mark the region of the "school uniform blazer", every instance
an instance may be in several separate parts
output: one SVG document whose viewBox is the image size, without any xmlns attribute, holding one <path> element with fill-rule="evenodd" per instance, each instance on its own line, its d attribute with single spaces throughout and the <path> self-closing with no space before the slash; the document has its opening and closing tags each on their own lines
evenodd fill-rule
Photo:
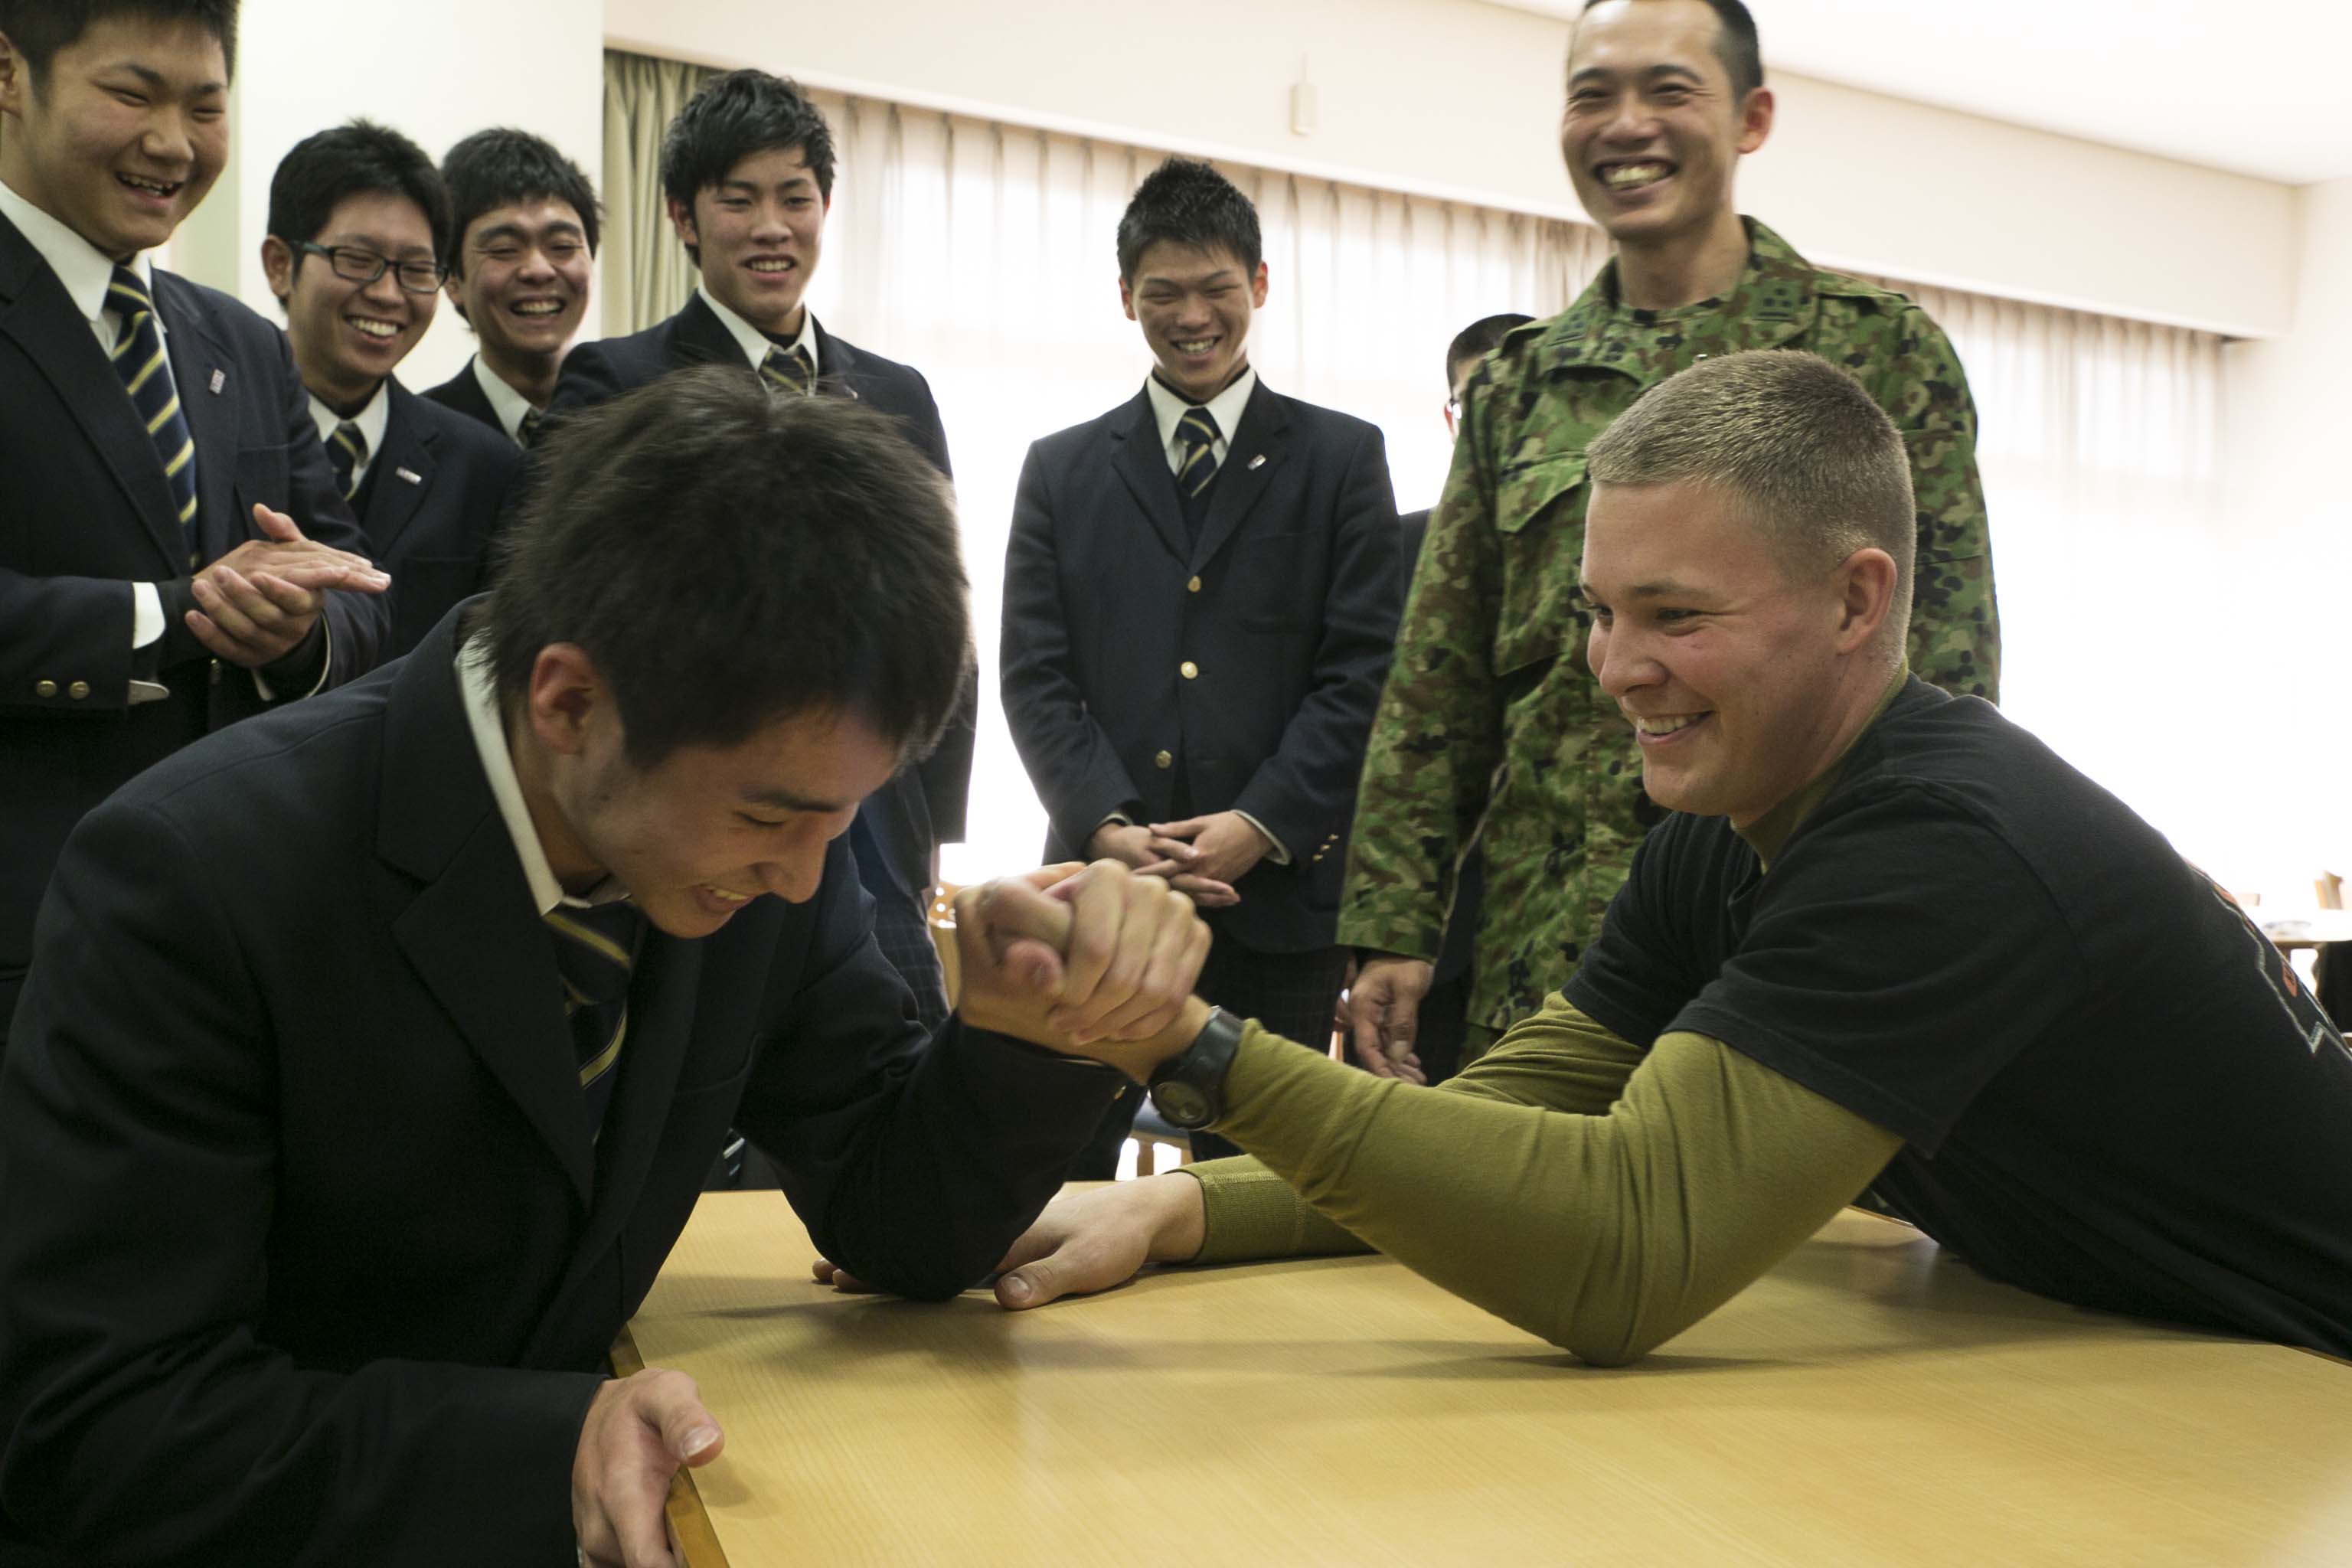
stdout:
<svg viewBox="0 0 2352 1568">
<path fill-rule="evenodd" d="M 371 462 L 358 496 L 360 524 L 378 564 L 392 575 L 392 633 L 385 658 L 407 653 L 458 603 L 486 588 L 506 499 L 522 467 L 523 454 L 504 434 L 411 393 L 394 377 L 387 384 L 389 405 L 383 445 Z"/>
<path fill-rule="evenodd" d="M 1264 858 L 1239 883 L 1240 904 L 1216 913 L 1221 932 L 1261 952 L 1298 952 L 1330 945 L 1357 781 L 1398 617 L 1398 525 L 1381 432 L 1366 421 L 1276 394 L 1260 382 L 1234 432 L 1195 543 L 1190 542 L 1149 395 L 1031 446 L 1019 484 L 1007 556 L 1001 649 L 1001 691 L 1012 735 L 1049 816 L 1047 860 L 1081 857 L 1090 834 L 1114 813 L 1142 822 L 1237 808 L 1264 824 L 1292 855 L 1288 866 Z"/>
<path fill-rule="evenodd" d="M 152 290 L 166 331 L 170 364 L 196 450 L 195 564 L 154 447 L 106 353 L 52 269 L 15 226 L 0 216 L 0 1037 L 4 1037 L 28 953 L 34 913 L 59 847 L 76 820 L 116 787 L 194 738 L 268 707 L 247 670 L 215 661 L 181 623 L 193 572 L 257 535 L 250 510 L 257 502 L 290 515 L 311 539 L 364 554 L 368 548 L 335 484 L 282 333 L 232 298 L 156 269 Z M 375 665 L 389 628 L 388 606 L 376 595 L 331 594 L 320 624 L 331 686 Z M 134 656 L 132 581 L 157 583 L 165 615 L 163 641 Z M 320 641 L 282 661 L 276 688 L 281 701 L 308 692 L 319 677 Z M 133 673 L 148 674 L 170 689 L 166 700 L 131 703 Z"/>
<path fill-rule="evenodd" d="M 860 806 L 859 820 L 877 844 L 895 890 L 912 902 L 929 883 L 931 853 L 938 843 L 961 841 L 966 835 L 970 781 L 976 733 L 976 672 L 955 715 L 930 757 L 900 773 Z M 549 410 L 551 416 L 608 400 L 690 364 L 717 363 L 750 369 L 736 341 L 698 292 L 677 314 L 642 332 L 576 345 L 567 353 Z M 845 395 L 899 420 L 904 434 L 943 476 L 953 479 L 943 426 L 926 380 L 913 368 L 872 353 L 820 330 L 819 395 Z"/>
<path fill-rule="evenodd" d="M 474 360 L 470 359 L 451 379 L 417 395 L 428 401 L 463 415 L 484 425 L 501 439 L 514 445 L 477 378 Z"/>
<path fill-rule="evenodd" d="M 707 940 L 646 934 L 635 971 L 626 1042 L 602 1136 L 591 1141 L 551 942 L 478 756 L 453 664 L 458 611 L 407 658 L 348 688 L 192 745 L 94 810 L 71 837 L 41 916 L 35 961 L 0 1081 L 0 1510 L 56 1555 L 0 1548 L 0 1564 L 570 1564 L 569 1468 L 603 1356 L 656 1276 L 731 1125 L 768 1152 L 818 1249 L 863 1278 L 907 1296 L 944 1299 L 983 1277 L 1052 1194 L 1119 1076 L 950 1021 L 927 1043 L 903 984 L 870 940 L 871 904 L 838 840 L 809 902 L 758 899 Z M 797 1250 L 746 1262 L 773 1274 L 779 1311 L 808 1292 Z"/>
</svg>

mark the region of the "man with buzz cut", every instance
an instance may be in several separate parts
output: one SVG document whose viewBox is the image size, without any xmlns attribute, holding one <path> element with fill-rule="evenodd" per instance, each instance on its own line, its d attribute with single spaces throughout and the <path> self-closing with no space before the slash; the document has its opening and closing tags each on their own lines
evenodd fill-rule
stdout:
<svg viewBox="0 0 2352 1568">
<path fill-rule="evenodd" d="M 470 134 L 448 150 L 440 167 L 453 209 L 445 255 L 449 301 L 477 335 L 477 353 L 463 370 L 423 395 L 499 430 L 520 447 L 529 447 L 553 394 L 561 366 L 589 307 L 601 216 L 597 196 L 580 167 L 543 139 L 518 129 L 495 128 Z"/>
<path fill-rule="evenodd" d="M 395 370 L 430 326 L 439 297 L 450 208 L 441 180 L 428 156 L 410 139 L 384 126 L 356 121 L 303 139 L 281 161 L 270 184 L 268 235 L 260 253 L 266 278 L 287 317 L 287 335 L 339 488 L 354 510 L 377 560 L 396 580 L 386 658 L 406 653 L 455 605 L 484 586 L 506 499 L 523 460 L 515 446 L 476 422 L 410 393 Z"/>
<path fill-rule="evenodd" d="M 1256 212 L 1245 195 L 1206 163 L 1170 158 L 1139 185 L 1116 232 L 1120 298 L 1154 362 L 1141 390 L 1112 411 L 1032 445 L 1017 492 L 1005 571 L 1001 683 L 1008 726 L 1049 818 L 1048 859 L 1113 858 L 1192 895 L 1217 936 L 1203 988 L 1228 1010 L 1303 1042 L 1327 1041 L 1347 959 L 1332 940 L 1338 885 L 1364 737 L 1387 659 L 1398 598 L 1398 528 L 1381 433 L 1372 424 L 1276 393 L 1250 366 L 1246 334 L 1270 288 Z M 1115 1107 L 1073 1177 L 1109 1177 L 1139 1100 L 1132 1091 Z M 1213 1134 L 1200 1133 L 1194 1154 L 1219 1151 Z"/>
<path fill-rule="evenodd" d="M 677 313 L 646 331 L 581 345 L 566 356 L 550 411 L 554 414 L 593 405 L 686 365 L 714 363 L 738 367 L 782 396 L 841 396 L 893 417 L 943 477 L 951 477 L 945 433 L 929 385 L 918 371 L 856 346 L 821 326 L 803 299 L 820 258 L 836 168 L 829 124 L 794 82 L 757 69 L 717 75 L 700 87 L 665 132 L 659 166 L 668 215 L 698 272 L 698 287 Z M 928 926 L 940 845 L 963 837 L 975 731 L 977 684 L 935 752 L 878 789 L 863 808 L 850 837 L 866 889 L 877 901 L 877 936 L 886 954 L 908 979 L 923 1019 L 936 1023 L 948 1010 L 943 973 Z"/>
<path fill-rule="evenodd" d="M 1005 1259 L 997 1296 L 1015 1307 L 1115 1284 L 1145 1259 L 1203 1262 L 1376 1247 L 1444 1287 L 1596 1364 L 1633 1362 L 1741 1291 L 1864 1189 L 1988 1277 L 2065 1302 L 2352 1356 L 2352 1052 L 2286 963 L 2227 896 L 2127 807 L 1980 699 L 1949 697 L 1907 668 L 1916 538 L 1910 444 L 1858 379 L 1811 353 L 1753 351 L 1708 360 L 1659 384 L 1586 448 L 1591 492 L 1576 583 L 1599 686 L 1635 740 L 1649 795 L 1669 814 L 1643 842 L 1596 942 L 1545 1007 L 1440 1089 L 1371 1077 L 1253 1029 L 1178 1048 L 1186 1021 L 1151 1046 L 1098 1045 L 1086 1053 L 1154 1082 L 1161 1108 L 1215 1127 L 1253 1155 L 1064 1199 Z"/>
<path fill-rule="evenodd" d="M 388 633 L 387 578 L 378 571 L 333 476 L 285 340 L 272 324 L 233 299 L 156 268 L 150 258 L 205 197 L 228 158 L 236 0 L 0 0 L 0 1040 L 5 1040 L 30 954 L 34 916 L 61 846 L 80 816 L 137 773 L 206 733 L 347 680 L 377 663 Z"/>
<path fill-rule="evenodd" d="M 1614 257 L 1566 313 L 1512 331 L 1465 389 L 1458 441 L 1370 739 L 1339 931 L 1362 966 L 1349 1000 L 1360 1059 L 1412 1055 L 1418 997 L 1428 989 L 1463 849 L 1476 837 L 1488 872 L 1475 955 L 1467 1059 L 1565 981 L 1594 938 L 1642 834 L 1662 813 L 1641 791 L 1638 761 L 1581 656 L 1587 620 L 1572 592 L 1591 489 L 1588 446 L 1646 389 L 1685 367 L 1741 349 L 1805 349 L 1853 369 L 1902 432 L 1913 466 L 1920 574 L 1908 655 L 1920 678 L 1956 694 L 1997 697 L 1999 638 L 1990 543 L 1974 456 L 1975 415 L 1961 366 L 1935 322 L 1897 293 L 1810 265 L 1776 233 L 1737 209 L 1733 181 L 1739 159 L 1763 147 L 1775 119 L 1752 16 L 1739 0 L 1590 0 L 1575 26 L 1568 57 L 1561 149 L 1580 202 L 1613 242 Z"/>
</svg>

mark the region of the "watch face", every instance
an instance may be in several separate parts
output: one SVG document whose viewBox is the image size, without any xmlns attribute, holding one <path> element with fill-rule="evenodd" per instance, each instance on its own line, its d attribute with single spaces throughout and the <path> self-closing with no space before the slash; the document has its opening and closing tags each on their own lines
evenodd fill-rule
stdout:
<svg viewBox="0 0 2352 1568">
<path fill-rule="evenodd" d="M 1181 1129 L 1193 1129 L 1206 1124 L 1211 1111 L 1206 1098 L 1197 1088 L 1181 1081 L 1170 1081 L 1158 1086 L 1152 1092 L 1152 1098 L 1161 1115 L 1172 1125 Z"/>
</svg>

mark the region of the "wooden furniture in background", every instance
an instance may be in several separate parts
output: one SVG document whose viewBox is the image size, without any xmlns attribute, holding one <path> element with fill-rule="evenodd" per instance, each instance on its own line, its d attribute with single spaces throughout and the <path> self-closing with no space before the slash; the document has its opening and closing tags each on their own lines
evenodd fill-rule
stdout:
<svg viewBox="0 0 2352 1568">
<path fill-rule="evenodd" d="M 723 1457 L 694 1476 L 716 1537 L 737 1564 L 1093 1566 L 1132 1560 L 1139 1529 L 1181 1541 L 1187 1561 L 1236 1565 L 1738 1563 L 1743 1568 L 2129 1564 L 2135 1568 L 2338 1567 L 2352 1561 L 2352 1367 L 2314 1354 L 2077 1311 L 1987 1282 L 1902 1224 L 1850 1211 L 1724 1309 L 1635 1368 L 1593 1371 L 1377 1257 L 1156 1272 L 1106 1296 L 1012 1315 L 977 1293 L 940 1306 L 839 1295 L 809 1283 L 805 1237 L 776 1194 L 707 1194 L 632 1331 L 647 1361 L 691 1373 L 728 1436 Z"/>
</svg>

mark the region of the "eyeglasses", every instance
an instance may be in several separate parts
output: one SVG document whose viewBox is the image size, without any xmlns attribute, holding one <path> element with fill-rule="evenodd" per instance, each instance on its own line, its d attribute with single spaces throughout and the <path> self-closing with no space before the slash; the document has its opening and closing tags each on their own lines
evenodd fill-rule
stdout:
<svg viewBox="0 0 2352 1568">
<path fill-rule="evenodd" d="M 382 278 L 387 269 L 394 271 L 400 288 L 414 294 L 429 295 L 439 289 L 448 276 L 447 268 L 436 261 L 397 261 L 367 250 L 348 247 L 324 247 L 310 242 L 291 247 L 298 254 L 325 257 L 336 277 L 353 283 L 371 284 Z"/>
</svg>

